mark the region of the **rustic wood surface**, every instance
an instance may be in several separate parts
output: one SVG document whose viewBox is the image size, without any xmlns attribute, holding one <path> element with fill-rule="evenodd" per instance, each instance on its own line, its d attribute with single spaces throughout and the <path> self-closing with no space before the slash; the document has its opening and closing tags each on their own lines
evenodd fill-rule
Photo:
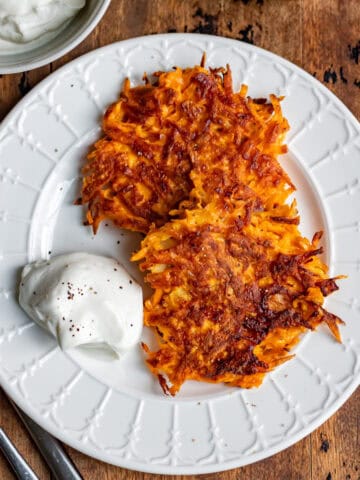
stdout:
<svg viewBox="0 0 360 480">
<path fill-rule="evenodd" d="M 86 52 L 115 41 L 146 34 L 172 32 L 197 32 L 221 35 L 252 43 L 281 55 L 313 74 L 339 97 L 358 118 L 360 117 L 360 2 L 355 0 L 182 0 L 112 0 L 111 6 L 103 19 L 90 36 L 69 54 L 47 66 L 29 72 L 0 76 L 0 121 L 20 98 L 42 79 L 62 65 Z M 85 480 L 158 480 L 166 478 L 194 480 L 198 478 L 228 480 L 360 480 L 360 447 L 359 443 L 360 393 L 359 389 L 335 415 L 317 430 L 290 448 L 270 458 L 252 465 L 227 472 L 209 475 L 184 477 L 170 477 L 132 472 L 102 463 L 66 447 L 82 474 Z M 42 480 L 52 478 L 47 468 L 4 395 L 0 389 L 0 423 Z M 0 480 L 9 480 L 14 478 L 5 461 L 0 454 Z"/>
</svg>

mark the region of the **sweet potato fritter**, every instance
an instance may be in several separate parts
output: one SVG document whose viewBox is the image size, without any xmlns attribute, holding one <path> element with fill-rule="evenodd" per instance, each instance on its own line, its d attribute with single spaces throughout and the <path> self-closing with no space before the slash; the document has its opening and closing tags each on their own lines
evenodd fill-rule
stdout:
<svg viewBox="0 0 360 480">
<path fill-rule="evenodd" d="M 149 368 L 160 378 L 164 392 L 174 395 L 186 379 L 214 382 L 222 382 L 247 388 L 259 385 L 265 373 L 291 357 L 289 351 L 298 341 L 299 335 L 307 329 L 312 329 L 322 322 L 326 322 L 336 337 L 340 339 L 337 324 L 342 321 L 322 308 L 323 297 L 337 288 L 333 279 L 327 279 L 326 268 L 317 255 L 323 250 L 318 247 L 319 235 L 315 236 L 312 243 L 301 236 L 295 224 L 275 222 L 273 218 L 296 218 L 295 206 L 284 205 L 269 211 L 261 210 L 257 202 L 238 201 L 235 206 L 223 199 L 202 208 L 186 211 L 183 219 L 177 219 L 149 233 L 143 242 L 141 250 L 133 256 L 133 260 L 142 260 L 141 269 L 149 272 L 145 278 L 155 290 L 154 296 L 145 303 L 145 324 L 156 329 L 160 349 L 151 353 L 147 347 Z"/>
<path fill-rule="evenodd" d="M 233 189 L 237 182 L 243 183 L 244 170 L 250 171 L 246 179 L 249 187 L 255 188 L 264 201 L 272 197 L 270 192 L 286 191 L 285 197 L 293 188 L 289 179 L 273 155 L 286 152 L 286 148 L 280 142 L 288 128 L 287 121 L 282 117 L 278 99 L 271 95 L 271 103 L 246 98 L 246 87 L 236 94 L 232 90 L 231 70 L 222 68 L 209 70 L 199 66 L 183 70 L 178 68 L 170 72 L 154 74 L 157 79 L 156 83 L 133 88 L 126 82 L 119 101 L 108 108 L 103 121 L 103 127 L 106 137 L 97 142 L 83 170 L 84 177 L 80 204 L 88 204 L 87 220 L 96 232 L 102 219 L 111 219 L 121 227 L 146 233 L 152 224 L 159 226 L 169 220 L 169 212 L 177 208 L 181 201 L 189 199 L 190 192 L 193 188 L 192 200 L 204 200 L 213 195 L 214 191 Z M 235 171 L 237 178 L 232 178 Z"/>
<path fill-rule="evenodd" d="M 131 259 L 139 263 L 155 293 L 145 303 L 144 323 L 156 332 L 159 346 L 154 352 L 144 345 L 150 370 L 156 375 L 165 393 L 175 395 L 187 379 L 217 382 L 248 388 L 259 385 L 268 371 L 291 357 L 290 350 L 299 340 L 301 333 L 325 323 L 340 342 L 338 325 L 342 321 L 322 307 L 324 298 L 338 288 L 334 279 L 328 278 L 326 265 L 319 258 L 321 232 L 315 234 L 311 242 L 302 236 L 298 230 L 299 218 L 295 203 L 286 203 L 295 187 L 278 162 L 277 156 L 287 151 L 283 141 L 289 126 L 281 111 L 280 98 L 270 94 L 270 101 L 248 98 L 246 86 L 233 93 L 230 67 L 205 70 L 202 66 L 155 73 L 156 82 L 132 89 L 127 80 L 119 101 L 107 110 L 103 124 L 105 137 L 96 144 L 85 167 L 81 202 L 88 205 L 87 218 L 95 232 L 103 218 L 111 219 L 119 226 L 146 233 L 140 249 Z"/>
</svg>

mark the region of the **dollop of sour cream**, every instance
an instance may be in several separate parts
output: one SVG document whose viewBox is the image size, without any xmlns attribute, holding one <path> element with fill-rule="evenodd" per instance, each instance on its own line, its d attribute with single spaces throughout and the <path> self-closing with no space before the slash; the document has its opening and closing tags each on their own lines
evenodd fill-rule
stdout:
<svg viewBox="0 0 360 480">
<path fill-rule="evenodd" d="M 143 324 L 142 289 L 120 264 L 115 259 L 84 253 L 72 253 L 54 257 L 47 261 L 40 261 L 26 265 L 22 272 L 19 293 L 19 302 L 22 307 L 34 321 L 57 338 L 62 350 L 80 346 L 100 348 L 115 353 L 116 358 L 139 343 Z"/>
<path fill-rule="evenodd" d="M 50 31 L 56 30 L 79 11 L 85 4 L 85 0 L 0 0 L 0 38 L 9 42 L 22 43 L 27 43 Z"/>
</svg>

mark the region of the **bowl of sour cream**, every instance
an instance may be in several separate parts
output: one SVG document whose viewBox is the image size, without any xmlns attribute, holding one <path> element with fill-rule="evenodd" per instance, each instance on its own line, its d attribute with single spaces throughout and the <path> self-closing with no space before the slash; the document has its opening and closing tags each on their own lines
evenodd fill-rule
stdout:
<svg viewBox="0 0 360 480">
<path fill-rule="evenodd" d="M 30 70 L 52 62 L 72 49 L 88 36 L 101 19 L 109 5 L 111 0 L 0 0 L 0 74 L 17 72 Z"/>
</svg>

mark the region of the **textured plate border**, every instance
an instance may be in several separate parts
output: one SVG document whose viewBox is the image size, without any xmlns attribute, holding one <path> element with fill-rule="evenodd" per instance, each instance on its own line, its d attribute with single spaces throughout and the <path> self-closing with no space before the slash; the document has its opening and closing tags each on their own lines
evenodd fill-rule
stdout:
<svg viewBox="0 0 360 480">
<path fill-rule="evenodd" d="M 258 403 L 259 410 L 254 410 L 252 400 L 259 392 L 241 391 L 230 393 L 228 398 L 221 397 L 204 401 L 146 400 L 116 391 L 95 380 L 62 354 L 53 342 L 44 336 L 40 348 L 33 337 L 37 336 L 31 323 L 10 324 L 0 330 L 0 378 L 2 387 L 31 417 L 55 436 L 77 449 L 91 456 L 123 467 L 152 473 L 199 474 L 229 469 L 255 462 L 278 452 L 298 441 L 319 426 L 337 410 L 357 387 L 359 380 L 359 307 L 354 279 L 343 296 L 334 300 L 348 317 L 344 343 L 331 362 L 328 372 L 303 356 L 303 349 L 289 365 L 289 378 L 293 378 L 292 370 L 310 381 L 311 397 L 324 396 L 320 404 L 303 406 L 308 396 L 299 399 L 294 390 L 287 390 L 284 369 L 272 373 L 261 388 L 267 398 L 268 414 L 277 409 L 283 413 L 284 429 L 282 434 L 274 432 L 268 418 L 261 417 L 261 398 Z M 312 91 L 315 108 L 309 108 L 296 128 L 291 131 L 288 143 L 292 152 L 303 161 L 304 136 L 311 135 L 321 125 L 333 122 L 331 148 L 317 153 L 305 167 L 321 193 L 333 228 L 332 235 L 350 235 L 350 240 L 342 237 L 341 242 L 346 245 L 347 256 L 340 257 L 335 244 L 334 262 L 341 268 L 353 269 L 353 278 L 359 275 L 360 259 L 352 257 L 358 255 L 359 235 L 359 217 L 354 206 L 359 189 L 359 165 L 347 175 L 345 183 L 336 182 L 325 191 L 313 169 L 328 168 L 342 157 L 360 157 L 360 129 L 357 120 L 333 94 L 307 73 L 282 58 L 253 46 L 225 38 L 190 34 L 168 34 L 131 39 L 96 50 L 66 65 L 40 83 L 18 104 L 2 123 L 0 131 L 0 150 L 8 143 L 17 138 L 19 148 L 27 148 L 35 155 L 47 159 L 51 168 L 59 159 L 44 147 L 46 140 L 38 138 L 24 129 L 25 113 L 36 111 L 37 104 L 45 105 L 49 113 L 77 139 L 82 135 L 73 126 L 73 121 L 54 100 L 53 91 L 61 80 L 74 78 L 82 82 L 82 88 L 100 112 L 102 105 L 99 94 L 91 80 L 90 66 L 109 58 L 121 64 L 124 72 L 141 76 L 141 71 L 133 71 L 128 61 L 130 55 L 137 52 L 142 64 L 144 50 L 154 55 L 158 64 L 168 69 L 180 55 L 183 61 L 189 55 L 189 64 L 193 63 L 192 53 L 198 58 L 203 50 L 207 50 L 209 60 L 230 51 L 232 56 L 239 61 L 244 73 L 242 80 L 250 82 L 255 70 L 265 65 L 272 72 L 267 80 L 275 79 L 275 93 L 286 93 L 297 88 Z M 0 182 L 14 189 L 21 188 L 38 195 L 42 187 L 31 183 L 10 165 L 4 165 L 5 157 L 0 162 Z M 59 382 L 42 397 L 36 389 L 47 376 L 45 370 L 52 361 L 58 366 Z M 13 266 L 13 259 L 19 258 L 19 264 L 26 262 L 26 253 L 3 249 L 6 244 L 1 240 L 1 258 L 5 265 L 5 275 Z M 33 354 L 22 361 L 10 360 L 9 348 L 16 349 L 16 342 L 25 340 L 27 345 L 35 345 Z M 0 198 L 0 225 L 31 221 L 11 211 Z M 320 334 L 305 338 L 304 347 L 319 344 L 330 357 L 332 344 Z M 348 202 L 345 218 L 330 210 L 329 202 L 340 199 Z M 12 302 L 11 286 L 0 284 L 0 300 Z M 116 423 L 120 437 L 114 443 L 111 434 Z M 85 405 L 81 401 L 83 392 L 92 392 Z M 336 364 L 344 362 L 340 370 L 335 374 Z M 153 452 L 151 442 L 159 449 L 159 454 Z M 71 415 L 75 405 L 78 410 L 76 415 Z M 236 427 L 243 427 L 237 437 Z M 352 211 L 355 217 L 348 219 Z"/>
</svg>

